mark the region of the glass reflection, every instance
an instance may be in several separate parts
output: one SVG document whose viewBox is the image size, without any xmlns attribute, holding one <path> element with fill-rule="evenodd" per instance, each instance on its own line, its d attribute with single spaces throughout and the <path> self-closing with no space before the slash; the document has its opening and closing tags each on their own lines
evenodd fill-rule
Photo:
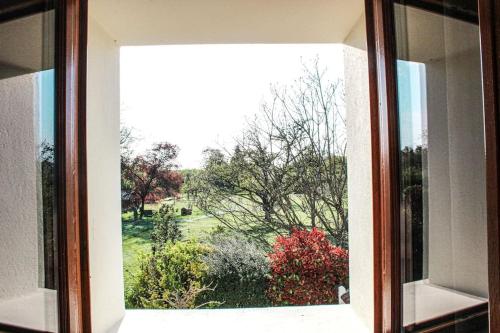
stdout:
<svg viewBox="0 0 500 333">
<path fill-rule="evenodd" d="M 402 252 L 402 286 L 404 331 L 415 331 L 444 322 L 451 324 L 449 332 L 487 332 L 487 306 L 488 290 L 487 277 L 485 153 L 484 143 L 479 32 L 477 24 L 452 17 L 447 12 L 437 13 L 415 7 L 417 2 L 407 5 L 395 3 L 395 13 L 397 48 L 397 74 L 400 159 L 400 212 Z M 453 7 L 456 2 L 448 1 L 444 8 Z"/>
<path fill-rule="evenodd" d="M 57 260 L 56 185 L 55 176 L 57 159 L 55 155 L 55 129 L 54 10 L 48 10 L 40 13 L 0 22 L 0 189 L 0 273 L 0 332 L 3 324 L 46 332 L 58 332 L 57 307 Z"/>
</svg>

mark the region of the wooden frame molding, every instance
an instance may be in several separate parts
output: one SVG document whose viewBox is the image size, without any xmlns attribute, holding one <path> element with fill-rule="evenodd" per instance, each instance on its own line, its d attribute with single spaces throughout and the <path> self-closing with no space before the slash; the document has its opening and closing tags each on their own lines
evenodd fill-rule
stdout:
<svg viewBox="0 0 500 333">
<path fill-rule="evenodd" d="M 499 187 L 500 183 L 500 63 L 500 3 L 496 0 L 479 0 L 479 18 L 481 38 L 483 87 L 486 146 L 487 199 L 488 245 L 489 304 L 489 317 L 490 333 L 500 332 L 500 201 Z"/>
<path fill-rule="evenodd" d="M 57 2 L 56 9 L 56 67 L 57 143 L 56 155 L 59 159 L 57 174 L 59 192 L 58 196 L 59 256 L 59 282 L 58 291 L 60 332 L 84 333 L 91 332 L 90 317 L 90 292 L 89 288 L 87 212 L 86 199 L 85 132 L 86 44 L 87 0 L 66 0 Z"/>
<path fill-rule="evenodd" d="M 376 332 L 398 332 L 401 327 L 401 291 L 399 223 L 399 178 L 397 118 L 397 96 L 395 51 L 395 35 L 393 23 L 393 0 L 366 0 L 370 92 L 372 125 L 372 137 L 374 221 L 374 252 L 375 320 L 374 327 Z"/>
<path fill-rule="evenodd" d="M 79 193 L 80 211 L 80 243 L 81 251 L 80 266 L 82 277 L 82 299 L 83 321 L 83 331 L 92 333 L 91 318 L 90 265 L 89 260 L 90 256 L 89 251 L 89 236 L 88 213 L 87 168 L 87 146 L 86 142 L 87 124 L 86 110 L 87 102 L 87 54 L 88 32 L 88 0 L 80 0 L 79 9 L 79 82 L 78 88 L 79 120 L 79 135 L 78 139 L 79 145 L 79 158 L 80 162 L 79 169 L 79 181 L 80 189 Z"/>
<path fill-rule="evenodd" d="M 57 226 L 58 242 L 57 247 L 58 275 L 57 292 L 58 296 L 59 328 L 60 333 L 91 333 L 90 291 L 88 249 L 87 198 L 86 169 L 86 86 L 87 0 L 4 0 L 0 5 L 0 22 L 5 22 L 52 9 L 56 11 L 55 43 L 56 137 L 56 174 Z M 0 323 L 0 331 L 27 333 L 46 333 L 41 331 Z"/>
<path fill-rule="evenodd" d="M 373 326 L 376 333 L 381 332 L 382 326 L 382 308 L 381 249 L 381 217 L 380 209 L 381 205 L 380 178 L 380 142 L 379 138 L 380 132 L 379 125 L 377 67 L 376 43 L 374 30 L 375 30 L 372 0 L 365 0 L 365 6 L 366 28 L 368 61 L 369 83 L 371 140 L 372 150 L 371 154 L 372 162 L 372 174 L 373 226 L 373 247 L 374 279 L 373 283 L 374 287 L 374 321 Z"/>
<path fill-rule="evenodd" d="M 398 332 L 402 329 L 401 266 L 399 195 L 398 131 L 395 34 L 393 4 L 398 1 L 411 6 L 416 1 L 388 0 L 365 0 L 369 67 L 372 144 L 372 150 L 374 241 L 374 287 L 375 303 L 374 332 Z M 481 38 L 486 147 L 488 240 L 489 294 L 489 312 L 482 308 L 472 313 L 464 313 L 464 318 L 458 318 L 459 313 L 451 317 L 449 321 L 439 323 L 439 327 L 426 327 L 423 331 L 438 331 L 460 326 L 482 320 L 488 315 L 491 333 L 500 333 L 500 150 L 500 2 L 493 0 L 479 0 L 479 15 L 475 15 L 468 10 L 469 0 L 463 2 L 464 7 L 444 8 L 441 0 L 418 0 L 419 7 L 460 19 L 475 23 L 479 21 Z"/>
</svg>

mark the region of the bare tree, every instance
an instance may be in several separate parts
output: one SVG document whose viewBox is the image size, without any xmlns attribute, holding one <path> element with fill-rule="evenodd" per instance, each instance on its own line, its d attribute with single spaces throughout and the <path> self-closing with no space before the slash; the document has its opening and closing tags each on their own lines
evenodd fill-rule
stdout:
<svg viewBox="0 0 500 333">
<path fill-rule="evenodd" d="M 329 233 L 338 244 L 347 247 L 348 223 L 347 198 L 347 169 L 346 150 L 347 144 L 343 85 L 342 81 L 332 82 L 327 80 L 325 69 L 321 70 L 317 59 L 311 68 L 306 67 L 303 76 L 291 91 L 286 89 L 273 89 L 274 102 L 264 108 L 264 113 L 272 127 L 273 136 L 275 141 L 279 141 L 291 155 L 295 171 L 297 188 L 294 190 L 297 195 L 285 197 L 281 208 L 285 211 L 287 207 L 299 207 L 299 211 L 307 212 L 311 226 L 321 227 Z"/>
<path fill-rule="evenodd" d="M 289 233 L 295 228 L 319 227 L 328 232 L 337 244 L 346 247 L 348 230 L 346 138 L 342 81 L 333 82 L 326 79 L 327 70 L 321 70 L 317 60 L 309 67 L 305 66 L 303 76 L 297 80 L 293 86 L 272 87 L 272 101 L 263 105 L 261 114 L 248 124 L 248 128 L 237 141 L 235 150 L 207 150 L 204 169 L 198 176 L 195 199 L 199 208 L 218 219 L 227 226 L 246 233 L 266 243 L 268 235 Z"/>
<path fill-rule="evenodd" d="M 267 243 L 266 235 L 271 234 L 282 234 L 291 230 L 293 221 L 286 220 L 276 213 L 277 204 L 285 192 L 290 193 L 292 186 L 289 182 L 289 174 L 284 166 L 280 166 L 278 160 L 280 156 L 271 152 L 267 148 L 260 146 L 257 138 L 248 137 L 241 141 L 231 154 L 223 155 L 220 151 L 214 150 L 206 151 L 204 170 L 198 174 L 198 187 L 194 195 L 196 205 L 206 213 L 217 218 L 224 224 L 232 229 L 240 231 L 262 242 Z"/>
<path fill-rule="evenodd" d="M 122 159 L 124 157 L 130 157 L 133 153 L 132 145 L 137 139 L 132 128 L 122 125 L 120 128 L 120 145 Z"/>
</svg>

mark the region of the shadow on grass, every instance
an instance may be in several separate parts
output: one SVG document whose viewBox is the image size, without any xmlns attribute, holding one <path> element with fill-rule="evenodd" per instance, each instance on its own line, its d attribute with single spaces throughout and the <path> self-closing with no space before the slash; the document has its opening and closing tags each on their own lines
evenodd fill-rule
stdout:
<svg viewBox="0 0 500 333">
<path fill-rule="evenodd" d="M 122 219 L 122 234 L 124 238 L 134 238 L 138 241 L 139 240 L 142 242 L 149 243 L 151 239 L 151 233 L 153 229 L 153 225 L 152 218 L 143 218 L 142 220 Z"/>
</svg>

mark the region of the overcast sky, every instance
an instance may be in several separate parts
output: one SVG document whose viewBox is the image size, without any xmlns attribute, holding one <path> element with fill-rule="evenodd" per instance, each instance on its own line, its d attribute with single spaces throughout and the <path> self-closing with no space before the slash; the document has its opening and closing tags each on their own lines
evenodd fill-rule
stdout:
<svg viewBox="0 0 500 333">
<path fill-rule="evenodd" d="M 343 77 L 343 54 L 341 45 L 329 44 L 271 45 L 193 45 L 121 47 L 121 121 L 123 125 L 133 128 L 136 135 L 141 138 L 134 147 L 139 152 L 149 148 L 153 142 L 167 141 L 176 144 L 181 148 L 178 162 L 182 168 L 198 168 L 202 161 L 201 151 L 208 147 L 216 148 L 221 145 L 231 146 L 233 138 L 237 137 L 243 128 L 247 119 L 258 113 L 262 104 L 269 96 L 270 84 L 289 84 L 301 74 L 304 63 L 309 63 L 318 56 L 322 66 L 326 66 L 332 80 Z"/>
</svg>

